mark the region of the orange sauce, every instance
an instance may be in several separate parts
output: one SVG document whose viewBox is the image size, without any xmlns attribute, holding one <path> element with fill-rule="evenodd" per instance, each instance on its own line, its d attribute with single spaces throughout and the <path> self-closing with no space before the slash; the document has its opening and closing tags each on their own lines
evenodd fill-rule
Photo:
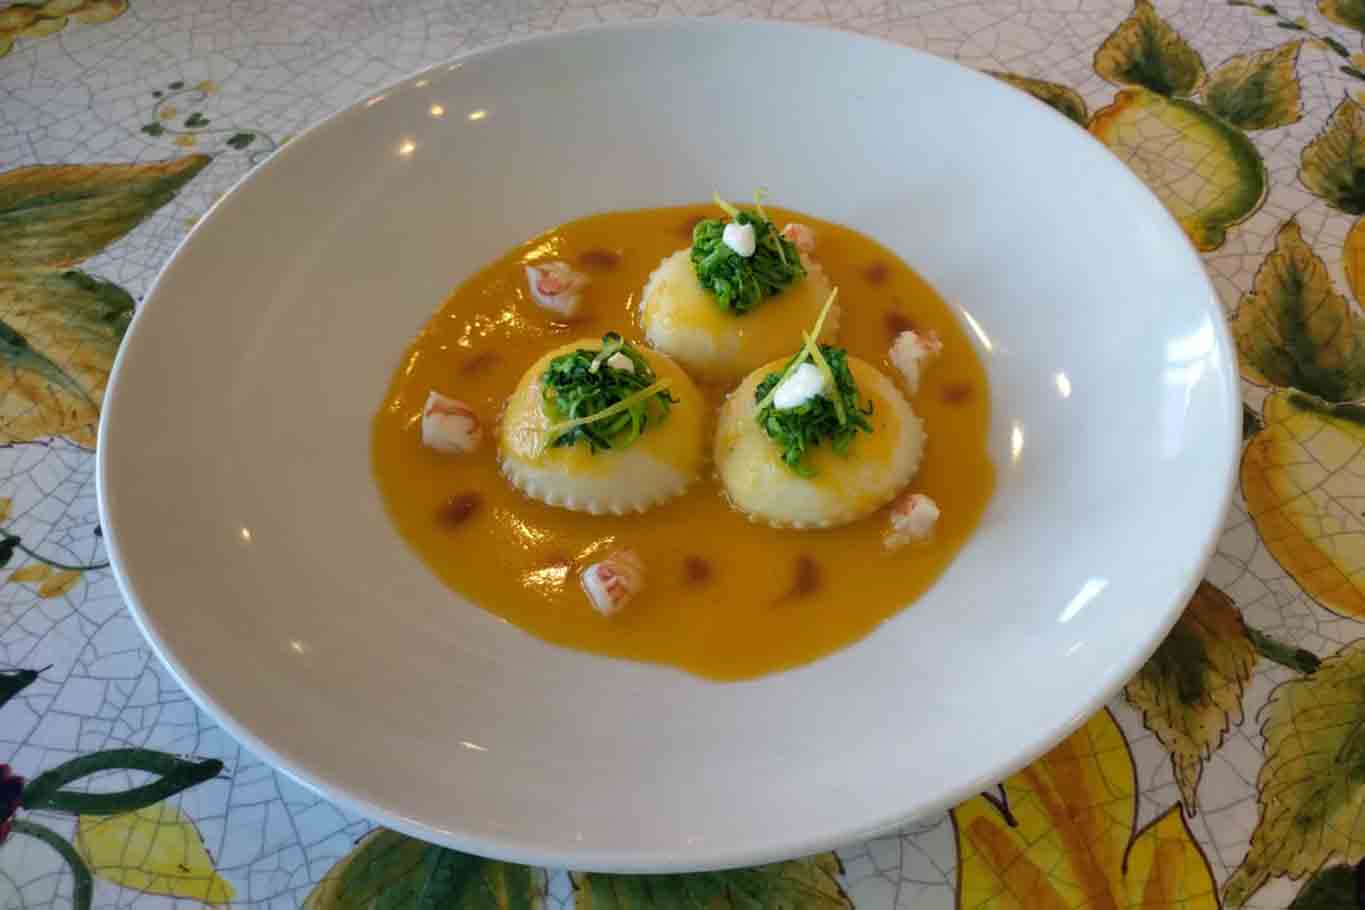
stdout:
<svg viewBox="0 0 1365 910">
<path fill-rule="evenodd" d="M 861 639 L 932 586 L 976 527 L 994 487 L 994 470 L 985 450 L 990 404 L 985 372 L 956 316 L 928 284 L 884 247 L 856 231 L 796 213 L 770 209 L 777 224 L 798 219 L 817 231 L 815 257 L 838 288 L 844 312 L 838 344 L 889 373 L 888 344 L 905 327 L 938 331 L 944 353 L 926 372 L 912 403 L 929 436 L 924 459 L 910 489 L 933 496 L 943 512 L 932 541 L 889 552 L 883 545 L 887 509 L 847 527 L 818 531 L 781 531 L 752 523 L 729 506 L 710 470 L 680 498 L 638 516 L 594 516 L 553 508 L 523 497 L 498 471 L 496 420 L 523 371 L 552 347 L 614 330 L 643 345 L 636 315 L 643 283 L 664 256 L 688 245 L 694 220 L 716 215 L 710 205 L 601 214 L 571 222 L 512 249 L 456 289 L 407 351 L 372 426 L 372 467 L 388 512 L 400 533 L 446 585 L 544 641 L 599 654 L 670 665 L 716 680 L 745 679 L 807 663 Z M 594 613 L 578 583 L 578 571 L 624 544 L 639 552 L 648 570 L 645 593 L 609 619 Z M 470 455 L 440 455 L 420 443 L 420 412 L 431 388 L 468 402 L 480 414 L 486 429 L 482 448 Z M 581 314 L 569 325 L 536 307 L 525 286 L 524 263 L 561 259 L 592 275 Z M 727 387 L 702 386 L 708 409 L 708 441 Z M 761 305 L 780 307 L 780 296 Z"/>
</svg>

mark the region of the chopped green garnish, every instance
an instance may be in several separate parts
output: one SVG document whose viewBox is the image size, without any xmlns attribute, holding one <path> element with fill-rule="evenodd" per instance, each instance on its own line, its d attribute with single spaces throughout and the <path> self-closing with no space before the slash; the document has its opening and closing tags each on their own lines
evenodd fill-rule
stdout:
<svg viewBox="0 0 1365 910">
<path fill-rule="evenodd" d="M 555 422 L 546 430 L 546 447 L 570 446 L 585 441 L 594 455 L 599 449 L 621 449 L 630 445 L 646 430 L 663 422 L 676 400 L 668 390 L 671 381 L 658 379 L 646 359 L 615 332 L 604 335 L 602 347 L 597 350 L 581 348 L 553 359 L 542 376 L 543 411 Z M 612 366 L 607 362 L 617 354 L 627 357 L 634 370 Z"/>
<path fill-rule="evenodd" d="M 857 384 L 847 364 L 847 354 L 844 349 L 816 343 L 828 315 L 839 294 L 837 288 L 828 297 L 811 332 L 803 332 L 804 347 L 792 358 L 781 373 L 769 373 L 755 389 L 756 421 L 781 449 L 784 463 L 802 477 L 814 476 L 815 472 L 805 461 L 805 453 L 828 439 L 837 454 L 846 455 L 858 431 L 870 433 L 874 430 L 866 418 L 874 412 L 870 399 L 865 409 L 860 406 Z M 772 404 L 778 388 L 807 360 L 813 361 L 825 377 L 825 390 L 796 408 L 779 410 Z"/>
<path fill-rule="evenodd" d="M 720 306 L 738 315 L 746 313 L 767 298 L 775 295 L 806 274 L 795 245 L 781 236 L 773 222 L 767 218 L 757 197 L 753 211 L 739 209 L 716 196 L 716 201 L 732 222 L 754 228 L 756 245 L 754 254 L 746 259 L 724 244 L 723 234 L 727 219 L 705 219 L 694 227 L 691 259 L 700 284 L 715 297 Z"/>
<path fill-rule="evenodd" d="M 816 473 L 805 460 L 807 452 L 828 440 L 835 453 L 846 456 L 857 433 L 874 431 L 867 417 L 873 413 L 872 401 L 868 401 L 865 408 L 860 406 L 857 384 L 848 366 L 846 350 L 828 345 L 820 345 L 818 351 L 827 372 L 827 386 L 824 391 L 795 408 L 780 410 L 769 403 L 760 407 L 756 415 L 757 422 L 781 449 L 783 462 L 799 476 L 810 477 Z M 755 402 L 767 401 L 785 375 L 785 371 L 767 375 L 755 391 Z M 808 352 L 804 351 L 792 358 L 789 369 L 805 360 Z"/>
</svg>

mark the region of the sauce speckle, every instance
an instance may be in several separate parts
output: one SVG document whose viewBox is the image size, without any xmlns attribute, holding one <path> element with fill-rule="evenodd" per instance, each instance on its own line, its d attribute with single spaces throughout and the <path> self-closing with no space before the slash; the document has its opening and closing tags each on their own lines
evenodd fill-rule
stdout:
<svg viewBox="0 0 1365 910">
<path fill-rule="evenodd" d="M 461 375 L 473 375 L 483 372 L 498 362 L 500 356 L 494 351 L 485 350 L 475 353 L 464 361 L 460 368 Z"/>
<path fill-rule="evenodd" d="M 673 666 L 713 680 L 748 679 L 818 660 L 872 633 L 933 585 L 973 533 L 993 492 L 994 471 L 986 451 L 990 398 L 986 375 L 963 324 L 926 282 L 876 240 L 836 224 L 766 205 L 775 221 L 810 224 L 821 239 L 813 257 L 841 292 L 840 346 L 889 374 L 887 310 L 892 308 L 943 339 L 944 351 L 927 372 L 925 389 L 912 402 L 930 438 L 912 488 L 933 498 L 943 510 L 931 541 L 897 552 L 884 547 L 885 511 L 844 527 L 818 531 L 777 530 L 751 521 L 731 507 L 709 470 L 695 480 L 684 495 L 642 514 L 595 516 L 551 507 L 522 496 L 503 478 L 492 439 L 472 453 L 448 457 L 421 446 L 419 413 L 431 389 L 454 391 L 482 416 L 499 415 L 522 374 L 553 347 L 616 330 L 634 344 L 644 344 L 637 320 L 641 288 L 662 259 L 685 246 L 696 218 L 718 212 L 712 206 L 692 206 L 590 215 L 528 240 L 461 281 L 406 352 L 394 351 L 395 375 L 372 423 L 371 463 L 382 501 L 398 532 L 442 582 L 479 607 L 552 644 L 590 653 Z M 511 290 L 525 286 L 525 265 L 548 249 L 573 264 L 589 250 L 615 250 L 622 256 L 617 268 L 595 272 L 582 302 L 594 321 L 570 326 Z M 610 620 L 595 613 L 578 579 L 580 570 L 625 547 L 638 553 L 647 571 L 643 591 Z M 730 385 L 701 385 L 699 401 L 681 402 L 704 409 L 708 441 Z M 942 400 L 947 380 L 970 385 L 973 394 L 958 404 Z M 862 276 L 869 263 L 883 263 L 888 271 L 883 286 L 870 289 Z M 476 371 L 463 372 L 483 352 Z"/>
<path fill-rule="evenodd" d="M 787 600 L 794 600 L 807 597 L 817 592 L 822 587 L 822 574 L 819 564 L 812 558 L 806 555 L 802 555 L 796 560 L 794 581 L 790 589 L 782 599 Z"/>
<path fill-rule="evenodd" d="M 864 269 L 862 273 L 863 277 L 869 284 L 876 285 L 884 285 L 890 276 L 890 267 L 884 262 L 875 262 Z"/>
<path fill-rule="evenodd" d="M 896 310 L 888 310 L 884 317 L 884 323 L 888 339 L 892 341 L 903 332 L 916 330 L 916 323 L 906 315 Z"/>
<path fill-rule="evenodd" d="M 689 555 L 683 559 L 683 567 L 684 577 L 687 583 L 692 586 L 701 586 L 710 581 L 713 571 L 711 564 L 707 559 L 693 555 Z"/>
<path fill-rule="evenodd" d="M 455 527 L 463 524 L 477 512 L 482 504 L 483 497 L 478 492 L 466 492 L 448 498 L 439 509 L 438 518 L 441 524 L 447 527 Z"/>
<path fill-rule="evenodd" d="M 613 250 L 604 248 L 594 248 L 581 253 L 578 257 L 579 264 L 586 268 L 596 270 L 611 270 L 617 268 L 621 262 L 621 255 Z"/>
<path fill-rule="evenodd" d="M 949 404 L 960 405 L 971 399 L 973 395 L 973 388 L 969 383 L 961 382 L 955 382 L 944 385 L 941 395 L 943 401 Z"/>
</svg>

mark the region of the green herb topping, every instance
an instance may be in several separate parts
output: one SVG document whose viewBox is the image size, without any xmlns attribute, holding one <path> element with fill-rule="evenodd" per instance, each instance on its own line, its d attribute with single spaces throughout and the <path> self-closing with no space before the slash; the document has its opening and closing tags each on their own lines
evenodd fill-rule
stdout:
<svg viewBox="0 0 1365 910">
<path fill-rule="evenodd" d="M 624 449 L 650 427 L 662 423 L 677 400 L 669 393 L 670 379 L 659 380 L 644 357 L 613 331 L 604 336 L 600 350 L 581 349 L 553 358 L 542 377 L 544 411 L 554 422 L 546 431 L 546 447 L 570 446 L 585 441 L 594 455 L 599 449 Z M 618 354 L 628 359 L 633 369 L 608 365 L 608 361 Z"/>
<path fill-rule="evenodd" d="M 775 295 L 806 274 L 795 244 L 781 236 L 776 227 L 763 210 L 760 195 L 756 195 L 753 211 L 742 211 L 716 196 L 715 201 L 736 224 L 752 226 L 755 233 L 756 247 L 752 256 L 744 258 L 722 242 L 727 219 L 705 219 L 694 227 L 691 259 L 701 286 L 714 295 L 721 307 L 738 315 L 748 312 L 768 297 Z"/>
<path fill-rule="evenodd" d="M 837 297 L 837 288 L 826 302 L 812 332 L 803 333 L 804 348 L 788 362 L 782 373 L 769 373 L 755 389 L 756 421 L 781 449 L 783 462 L 799 476 L 810 477 L 816 473 L 805 460 L 807 451 L 828 440 L 836 453 L 846 455 L 858 431 L 870 433 L 874 430 L 867 418 L 874 412 L 870 399 L 865 408 L 860 406 L 857 384 L 847 363 L 847 353 L 843 348 L 816 344 L 826 317 Z M 825 376 L 825 390 L 795 408 L 779 410 L 772 404 L 778 387 L 808 360 L 813 361 Z"/>
</svg>

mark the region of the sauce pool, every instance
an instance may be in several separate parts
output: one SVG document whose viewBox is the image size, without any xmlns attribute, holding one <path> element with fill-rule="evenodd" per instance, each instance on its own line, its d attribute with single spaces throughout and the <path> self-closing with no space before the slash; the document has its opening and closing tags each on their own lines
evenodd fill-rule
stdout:
<svg viewBox="0 0 1365 910">
<path fill-rule="evenodd" d="M 774 222 L 801 221 L 816 231 L 814 258 L 841 292 L 840 346 L 894 376 L 886 355 L 895 334 L 909 328 L 938 331 L 944 353 L 927 368 L 912 404 L 928 435 L 923 462 L 909 489 L 934 497 L 943 512 L 931 541 L 891 551 L 882 546 L 888 509 L 844 528 L 816 531 L 777 530 L 751 522 L 730 507 L 712 473 L 709 451 L 716 414 L 730 386 L 699 385 L 706 398 L 708 453 L 704 476 L 681 497 L 638 516 L 595 516 L 558 509 L 525 498 L 498 471 L 496 420 L 522 373 L 550 348 L 613 331 L 643 347 L 637 316 L 640 291 L 662 258 L 690 244 L 692 224 L 717 214 L 713 206 L 692 206 L 599 214 L 571 222 L 516 247 L 457 288 L 408 349 L 372 426 L 371 465 L 387 510 L 401 535 L 444 583 L 476 604 L 546 641 L 592 653 L 669 665 L 715 680 L 746 679 L 808 663 L 861 639 L 931 587 L 975 529 L 994 488 L 994 470 L 986 451 L 990 398 L 984 370 L 956 316 L 928 284 L 884 247 L 855 230 L 771 207 Z M 594 613 L 578 582 L 578 571 L 622 545 L 636 550 L 646 566 L 647 586 L 623 611 L 609 618 Z M 444 455 L 421 446 L 419 414 L 431 389 L 470 403 L 486 427 L 482 446 L 471 455 Z M 591 276 L 579 316 L 566 321 L 537 307 L 525 287 L 525 263 L 561 259 Z M 781 295 L 760 305 L 781 306 Z"/>
</svg>

